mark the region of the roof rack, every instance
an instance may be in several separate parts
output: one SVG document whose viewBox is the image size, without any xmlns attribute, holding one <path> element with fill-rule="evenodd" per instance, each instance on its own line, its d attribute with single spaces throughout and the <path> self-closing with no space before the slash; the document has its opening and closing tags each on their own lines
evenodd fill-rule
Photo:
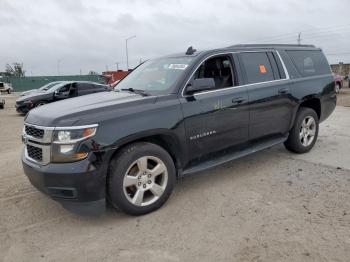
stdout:
<svg viewBox="0 0 350 262">
<path fill-rule="evenodd" d="M 260 47 L 264 48 L 269 47 L 306 47 L 315 48 L 315 46 L 313 45 L 307 45 L 289 44 L 239 44 L 235 45 L 229 46 L 229 48 L 238 47 L 243 47 L 241 48 L 248 47 L 246 48 L 256 47 Z"/>
</svg>

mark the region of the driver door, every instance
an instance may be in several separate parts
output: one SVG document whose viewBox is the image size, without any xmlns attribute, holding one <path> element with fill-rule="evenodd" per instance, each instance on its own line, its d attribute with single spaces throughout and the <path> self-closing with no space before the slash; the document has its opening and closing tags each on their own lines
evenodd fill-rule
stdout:
<svg viewBox="0 0 350 262">
<path fill-rule="evenodd" d="M 55 96 L 54 94 L 55 100 L 60 100 L 65 99 L 70 97 L 70 90 L 71 84 L 67 84 L 55 91 Z"/>
<path fill-rule="evenodd" d="M 208 58 L 199 65 L 198 69 L 194 72 L 187 85 L 190 86 L 192 81 L 197 78 L 213 78 L 215 82 L 215 88 L 212 90 L 202 91 L 192 94 L 187 94 L 185 89 L 181 101 L 186 132 L 186 140 L 188 147 L 188 153 L 191 159 L 195 158 L 230 147 L 239 145 L 248 141 L 249 110 L 248 101 L 248 95 L 246 87 L 238 85 L 241 80 L 236 76 L 240 69 L 235 66 L 233 58 L 230 53 L 226 55 L 220 55 Z"/>
</svg>

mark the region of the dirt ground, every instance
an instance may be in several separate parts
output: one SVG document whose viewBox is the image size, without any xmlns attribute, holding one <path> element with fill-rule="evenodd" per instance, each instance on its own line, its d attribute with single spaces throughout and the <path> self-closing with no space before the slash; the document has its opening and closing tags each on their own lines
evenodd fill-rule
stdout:
<svg viewBox="0 0 350 262">
<path fill-rule="evenodd" d="M 318 143 L 310 153 L 298 155 L 287 152 L 282 145 L 274 147 L 191 177 L 180 180 L 168 202 L 159 211 L 140 217 L 132 217 L 110 209 L 100 217 L 81 217 L 70 213 L 32 187 L 22 171 L 20 160 L 21 143 L 20 136 L 24 118 L 14 111 L 15 95 L 6 95 L 6 108 L 0 112 L 0 261 L 220 261 L 350 261 L 350 108 L 338 106 L 332 116 L 321 125 Z M 342 105 L 350 105 L 350 89 L 343 89 L 338 99 Z"/>
<path fill-rule="evenodd" d="M 346 83 L 342 89 L 340 89 L 340 93 L 338 94 L 337 105 L 350 107 L 350 88 L 348 88 L 348 84 Z"/>
</svg>

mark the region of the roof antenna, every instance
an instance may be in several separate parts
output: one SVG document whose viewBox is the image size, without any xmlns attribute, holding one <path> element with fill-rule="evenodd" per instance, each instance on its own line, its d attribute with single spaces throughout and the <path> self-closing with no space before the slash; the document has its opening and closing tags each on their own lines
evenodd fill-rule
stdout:
<svg viewBox="0 0 350 262">
<path fill-rule="evenodd" d="M 195 48 L 194 50 L 192 46 L 191 46 L 187 49 L 186 54 L 187 55 L 192 55 L 197 51 Z"/>
</svg>

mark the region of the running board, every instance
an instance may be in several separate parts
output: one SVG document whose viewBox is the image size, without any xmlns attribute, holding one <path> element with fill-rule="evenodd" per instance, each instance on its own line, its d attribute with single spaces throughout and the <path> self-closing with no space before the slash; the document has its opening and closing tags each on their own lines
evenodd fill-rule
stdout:
<svg viewBox="0 0 350 262">
<path fill-rule="evenodd" d="M 266 140 L 262 142 L 257 142 L 246 148 L 240 151 L 235 151 L 221 154 L 216 158 L 204 161 L 197 164 L 186 169 L 182 171 L 182 176 L 185 176 L 200 172 L 205 170 L 225 163 L 254 153 L 271 147 L 284 142 L 288 136 L 284 136 L 282 137 L 274 138 Z"/>
</svg>

